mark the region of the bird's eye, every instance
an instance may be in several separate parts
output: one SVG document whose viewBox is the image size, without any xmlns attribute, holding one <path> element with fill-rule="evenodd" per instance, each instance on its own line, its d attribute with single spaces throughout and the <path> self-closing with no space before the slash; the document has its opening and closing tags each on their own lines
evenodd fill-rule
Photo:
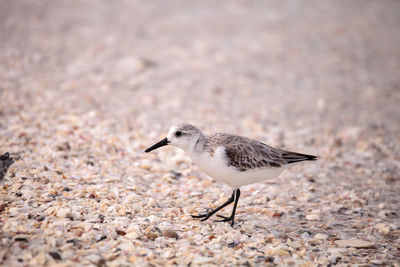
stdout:
<svg viewBox="0 0 400 267">
<path fill-rule="evenodd" d="M 178 137 L 182 135 L 182 132 L 181 131 L 177 131 L 175 134 L 176 137 Z"/>
</svg>

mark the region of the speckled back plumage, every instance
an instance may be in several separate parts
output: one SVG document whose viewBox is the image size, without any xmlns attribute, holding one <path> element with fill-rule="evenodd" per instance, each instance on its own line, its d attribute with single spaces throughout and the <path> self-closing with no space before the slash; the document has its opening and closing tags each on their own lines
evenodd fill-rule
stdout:
<svg viewBox="0 0 400 267">
<path fill-rule="evenodd" d="M 214 149 L 221 146 L 225 148 L 226 155 L 228 160 L 228 166 L 236 167 L 238 170 L 243 171 L 259 168 L 280 167 L 286 164 L 308 160 L 314 160 L 318 157 L 274 148 L 255 140 L 240 136 L 224 133 L 218 133 L 211 136 L 206 136 L 204 144 L 204 149 L 209 151 L 211 155 L 214 153 Z"/>
</svg>

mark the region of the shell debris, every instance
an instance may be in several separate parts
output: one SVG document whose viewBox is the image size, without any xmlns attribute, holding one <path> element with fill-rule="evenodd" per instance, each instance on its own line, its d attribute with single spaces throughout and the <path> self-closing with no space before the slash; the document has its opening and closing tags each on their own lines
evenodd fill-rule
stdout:
<svg viewBox="0 0 400 267">
<path fill-rule="evenodd" d="M 0 266 L 364 266 L 374 265 L 398 266 L 400 231 L 400 134 L 399 17 L 400 1 L 326 1 L 310 0 L 304 5 L 289 1 L 169 1 L 36 1 L 1 1 L 0 33 Z M 279 178 L 243 187 L 233 229 L 228 223 L 194 220 L 190 215 L 204 212 L 223 203 L 232 195 L 231 188 L 210 179 L 196 167 L 182 151 L 169 146 L 146 155 L 144 149 L 164 137 L 171 124 L 184 121 L 194 124 L 208 134 L 220 131 L 247 136 L 277 147 L 321 156 L 317 162 L 289 168 Z M 217 213 L 225 216 L 231 213 L 231 205 Z"/>
</svg>

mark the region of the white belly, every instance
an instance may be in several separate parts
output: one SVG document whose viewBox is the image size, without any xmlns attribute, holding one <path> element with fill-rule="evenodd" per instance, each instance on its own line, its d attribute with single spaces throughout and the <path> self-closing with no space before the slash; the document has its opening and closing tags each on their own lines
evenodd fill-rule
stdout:
<svg viewBox="0 0 400 267">
<path fill-rule="evenodd" d="M 268 168 L 256 169 L 244 171 L 238 171 L 234 166 L 227 167 L 227 160 L 225 156 L 225 152 L 223 147 L 220 147 L 215 150 L 213 157 L 208 152 L 200 153 L 189 153 L 189 155 L 192 160 L 199 168 L 202 171 L 215 180 L 223 182 L 235 188 L 246 185 L 265 181 L 265 180 L 277 177 L 286 169 L 284 168 Z"/>
</svg>

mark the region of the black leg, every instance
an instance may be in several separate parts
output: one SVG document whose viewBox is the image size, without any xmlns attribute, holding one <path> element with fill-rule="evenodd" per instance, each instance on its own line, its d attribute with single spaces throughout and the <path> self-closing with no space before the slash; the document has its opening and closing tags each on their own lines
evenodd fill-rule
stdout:
<svg viewBox="0 0 400 267">
<path fill-rule="evenodd" d="M 224 203 L 220 206 L 213 210 L 204 214 L 196 215 L 190 215 L 194 218 L 202 218 L 201 221 L 204 221 L 211 217 L 213 215 L 220 210 L 233 202 L 235 197 L 235 190 L 232 194 L 232 196 Z"/>
<path fill-rule="evenodd" d="M 214 222 L 222 222 L 231 221 L 231 226 L 235 225 L 234 224 L 234 219 L 237 206 L 240 195 L 240 191 L 238 187 L 234 192 L 234 204 L 232 212 L 230 217 L 220 216 L 222 215 L 216 215 L 219 217 L 224 219 L 216 221 Z"/>
</svg>

